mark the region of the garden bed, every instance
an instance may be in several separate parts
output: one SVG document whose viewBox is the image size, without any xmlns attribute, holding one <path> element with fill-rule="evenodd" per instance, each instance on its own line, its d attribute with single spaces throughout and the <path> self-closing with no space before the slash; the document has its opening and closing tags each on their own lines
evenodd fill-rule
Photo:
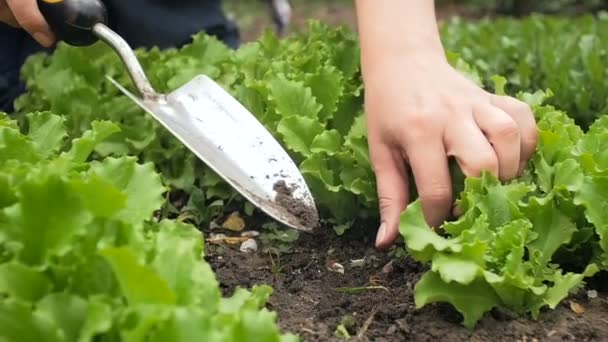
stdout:
<svg viewBox="0 0 608 342">
<path fill-rule="evenodd" d="M 353 338 L 361 333 L 361 341 L 465 341 L 600 341 L 608 337 L 608 295 L 605 282 L 591 281 L 585 289 L 563 301 L 555 310 L 544 310 L 538 321 L 523 317 L 519 317 L 502 310 L 495 310 L 485 316 L 474 329 L 470 330 L 461 325 L 462 317 L 451 306 L 443 304 L 431 305 L 419 310 L 414 309 L 413 287 L 426 268 L 407 257 L 403 262 L 375 250 L 373 240 L 374 234 L 373 230 L 354 229 L 342 236 L 337 236 L 331 228 L 324 228 L 313 235 L 303 233 L 290 252 L 280 257 L 280 273 L 273 272 L 273 264 L 277 264 L 276 256 L 261 252 L 250 254 L 240 252 L 238 246 L 207 244 L 207 258 L 216 273 L 225 294 L 230 294 L 238 286 L 248 287 L 257 284 L 269 284 L 275 289 L 269 301 L 269 308 L 278 313 L 279 325 L 283 331 L 297 333 L 303 341 L 338 341 L 344 339 L 335 335 L 336 328 L 347 315 L 354 317 L 354 325 L 347 330 Z M 357 293 L 343 293 L 336 289 L 353 287 L 380 286 L 385 288 L 370 289 Z M 344 266 L 344 274 L 328 271 L 328 264 L 333 261 L 338 262 Z M 353 267 L 350 260 L 359 260 L 365 258 L 363 267 Z M 588 290 L 597 290 L 597 298 L 588 298 Z"/>
<path fill-rule="evenodd" d="M 256 216 L 260 214 L 153 119 L 120 93 L 106 76 L 131 85 L 118 56 L 103 45 L 77 49 L 63 45 L 51 56 L 36 56 L 22 69 L 28 92 L 16 101 L 15 122 L 0 119 L 0 156 L 0 188 L 9 192 L 0 202 L 0 274 L 16 274 L 15 281 L 0 286 L 0 336 L 10 340 L 39 340 L 52 330 L 58 341 L 73 336 L 95 336 L 109 341 L 134 339 L 238 341 L 253 337 L 261 341 L 296 341 L 295 335 L 281 335 L 278 330 L 298 334 L 305 342 L 359 336 L 364 340 L 603 340 L 608 334 L 605 275 L 608 268 L 608 222 L 605 218 L 608 200 L 608 134 L 606 69 L 608 54 L 601 43 L 608 29 L 608 16 L 567 19 L 541 16 L 520 20 L 453 21 L 442 30 L 450 64 L 492 93 L 515 95 L 532 106 L 539 129 L 539 144 L 527 170 L 516 180 L 504 184 L 488 173 L 466 180 L 453 168 L 453 193 L 458 195 L 463 216 L 436 229 L 426 226 L 419 200 L 415 200 L 401 218 L 400 233 L 407 245 L 382 254 L 373 248 L 378 212 L 376 185 L 368 154 L 357 36 L 353 31 L 310 21 L 307 31 L 281 39 L 269 33 L 235 51 L 202 32 L 181 49 L 137 51 L 138 56 L 157 90 L 167 93 L 202 73 L 216 80 L 256 115 L 292 156 L 308 182 L 324 224 L 315 234 L 295 234 Z M 235 245 L 219 245 L 219 226 L 236 231 L 255 229 L 260 253 L 241 253 L 242 236 L 231 240 Z M 207 258 L 217 276 L 201 258 L 202 239 L 195 227 L 206 227 Z M 33 317 L 19 325 L 1 319 L 3 311 L 9 317 Z M 232 225 L 211 225 L 236 210 Z M 60 184 L 73 205 L 59 197 L 48 200 L 47 194 L 61 195 Z M 30 294 L 21 290 L 27 283 L 38 284 Z M 69 317 L 87 317 L 71 327 Z M 40 226 L 50 231 L 45 234 L 20 234 L 38 231 Z M 32 338 L 12 337 L 29 331 Z M 100 281 L 88 281 L 93 275 L 103 275 Z M 87 314 L 90 308 L 109 314 Z M 44 236 L 63 238 L 38 241 Z M 279 253 L 263 252 L 272 247 Z"/>
</svg>

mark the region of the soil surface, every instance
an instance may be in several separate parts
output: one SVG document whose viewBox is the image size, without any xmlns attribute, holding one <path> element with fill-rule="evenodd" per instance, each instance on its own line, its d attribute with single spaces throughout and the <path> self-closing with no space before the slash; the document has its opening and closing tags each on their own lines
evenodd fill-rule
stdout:
<svg viewBox="0 0 608 342">
<path fill-rule="evenodd" d="M 503 310 L 495 310 L 487 314 L 473 330 L 462 327 L 460 314 L 447 304 L 434 304 L 421 309 L 414 308 L 413 287 L 426 268 L 411 259 L 398 261 L 386 253 L 377 252 L 374 248 L 375 231 L 371 230 L 354 229 L 338 237 L 330 227 L 312 234 L 302 233 L 300 239 L 294 243 L 290 253 L 278 256 L 260 252 L 251 254 L 239 252 L 239 245 L 207 244 L 207 258 L 216 273 L 225 294 L 230 295 L 237 286 L 248 287 L 258 284 L 267 284 L 275 288 L 267 308 L 277 312 L 282 331 L 299 334 L 302 341 L 343 341 L 334 334 L 337 326 L 350 317 L 353 324 L 345 324 L 354 341 L 510 341 L 527 342 L 540 341 L 608 341 L 608 279 L 591 281 L 585 290 L 565 300 L 554 310 L 545 309 L 538 321 L 516 316 Z M 303 6 L 304 1 L 294 1 L 294 14 L 292 24 L 286 33 L 305 29 L 306 19 L 315 18 L 333 25 L 342 24 L 356 28 L 354 8 L 343 1 L 328 2 L 321 6 Z M 243 2 L 235 2 L 233 8 L 241 27 L 244 42 L 255 40 L 265 28 L 273 26 L 267 13 L 239 7 Z M 455 0 L 438 9 L 438 20 L 445 20 L 456 14 L 472 19 L 484 14 L 469 13 Z M 337 289 L 368 286 L 375 288 L 355 293 L 344 293 Z M 597 290 L 597 298 L 589 298 L 587 290 Z"/>
<path fill-rule="evenodd" d="M 472 331 L 461 326 L 461 315 L 447 304 L 434 304 L 418 310 L 414 306 L 413 287 L 426 268 L 411 259 L 398 262 L 386 253 L 377 252 L 373 246 L 373 233 L 354 228 L 340 238 L 330 228 L 313 234 L 303 233 L 294 244 L 290 253 L 281 255 L 279 262 L 276 257 L 260 252 L 249 254 L 240 252 L 238 246 L 207 244 L 207 258 L 219 278 L 223 290 L 227 296 L 238 286 L 249 288 L 256 284 L 267 284 L 275 288 L 267 307 L 278 313 L 280 327 L 283 331 L 299 334 L 302 341 L 342 341 L 335 334 L 336 327 L 348 316 L 354 323 L 347 325 L 352 340 L 363 341 L 560 341 L 608 341 L 608 296 L 606 283 L 601 281 L 590 282 L 585 290 L 565 300 L 554 310 L 545 309 L 538 321 L 515 316 L 502 310 L 495 310 L 487 314 Z M 356 293 L 343 293 L 338 288 L 376 286 L 376 288 Z M 591 288 L 597 290 L 597 297 L 589 299 L 588 292 Z M 342 264 L 344 273 L 340 273 L 340 267 L 334 263 Z"/>
</svg>

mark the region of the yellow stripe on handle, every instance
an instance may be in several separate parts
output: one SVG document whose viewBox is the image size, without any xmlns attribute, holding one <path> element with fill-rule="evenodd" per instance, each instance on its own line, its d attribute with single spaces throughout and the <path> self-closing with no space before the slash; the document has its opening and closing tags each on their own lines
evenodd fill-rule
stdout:
<svg viewBox="0 0 608 342">
<path fill-rule="evenodd" d="M 65 1 L 63 0 L 42 0 L 43 2 L 50 3 L 59 3 Z"/>
</svg>

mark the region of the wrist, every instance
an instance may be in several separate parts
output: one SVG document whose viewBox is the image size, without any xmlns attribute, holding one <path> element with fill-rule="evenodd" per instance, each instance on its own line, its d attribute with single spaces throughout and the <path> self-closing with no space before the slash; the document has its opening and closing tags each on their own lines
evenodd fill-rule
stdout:
<svg viewBox="0 0 608 342">
<path fill-rule="evenodd" d="M 396 77 L 401 78 L 414 78 L 418 75 L 423 75 L 433 73 L 437 69 L 449 65 L 447 58 L 443 49 L 422 49 L 412 51 L 408 50 L 389 53 L 369 55 L 362 54 L 362 73 L 363 81 L 368 85 L 375 84 L 377 79 L 381 83 L 385 82 L 387 77 L 392 78 Z"/>
<path fill-rule="evenodd" d="M 361 61 L 364 75 L 374 73 L 378 69 L 382 70 L 395 65 L 405 66 L 403 65 L 432 64 L 447 62 L 445 52 L 442 45 L 434 9 L 434 1 L 404 0 L 381 0 L 377 1 L 363 0 L 356 1 L 361 53 Z"/>
</svg>

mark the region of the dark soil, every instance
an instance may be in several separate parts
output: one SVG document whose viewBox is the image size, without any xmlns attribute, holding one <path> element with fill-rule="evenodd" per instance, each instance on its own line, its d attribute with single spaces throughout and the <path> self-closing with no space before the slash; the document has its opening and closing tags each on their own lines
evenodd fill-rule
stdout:
<svg viewBox="0 0 608 342">
<path fill-rule="evenodd" d="M 354 319 L 354 324 L 348 328 L 350 335 L 362 341 L 597 341 L 608 341 L 608 296 L 606 283 L 602 281 L 590 282 L 587 289 L 598 288 L 598 297 L 589 299 L 586 290 L 564 301 L 554 310 L 545 310 L 538 321 L 516 317 L 508 312 L 497 310 L 487 314 L 474 330 L 469 330 L 461 326 L 461 315 L 447 304 L 436 304 L 417 310 L 413 301 L 413 286 L 425 270 L 423 266 L 409 259 L 399 262 L 373 248 L 373 233 L 355 229 L 340 237 L 329 228 L 314 235 L 303 234 L 293 247 L 291 253 L 282 255 L 279 262 L 275 256 L 260 252 L 253 254 L 240 253 L 237 246 L 207 245 L 207 258 L 216 272 L 224 292 L 228 295 L 238 286 L 250 287 L 256 284 L 269 284 L 275 289 L 267 307 L 278 312 L 280 327 L 286 332 L 292 332 L 301 336 L 302 341 L 335 341 L 342 340 L 334 335 L 335 329 L 346 316 L 351 315 Z M 385 287 L 356 293 L 340 293 L 336 288 L 370 286 Z M 366 260 L 363 266 L 355 267 L 350 260 L 362 259 Z M 571 304 L 579 305 L 584 309 L 584 313 L 575 313 Z M 336 261 L 344 266 L 344 274 L 337 272 Z"/>
<path fill-rule="evenodd" d="M 315 208 L 306 204 L 303 200 L 295 198 L 293 195 L 295 188 L 286 184 L 285 180 L 279 180 L 274 185 L 274 189 L 277 193 L 275 198 L 275 202 L 286 209 L 290 213 L 295 216 L 304 227 L 309 227 L 312 229 L 317 228 L 319 218 Z"/>
<path fill-rule="evenodd" d="M 274 255 L 264 253 L 248 254 L 240 252 L 238 246 L 207 244 L 207 258 L 219 278 L 223 291 L 229 296 L 237 286 L 250 287 L 257 284 L 267 284 L 275 288 L 268 307 L 278 313 L 281 330 L 301 335 L 302 341 L 342 341 L 333 333 L 345 317 L 352 316 L 355 323 L 348 328 L 350 335 L 362 341 L 514 341 L 522 342 L 543 341 L 608 341 L 608 279 L 590 282 L 587 289 L 598 289 L 598 298 L 588 299 L 586 290 L 565 300 L 554 310 L 545 310 L 537 322 L 502 310 L 495 310 L 485 316 L 472 331 L 461 326 L 461 315 L 447 304 L 434 304 L 421 309 L 414 308 L 413 287 L 426 268 L 410 259 L 396 261 L 389 254 L 377 252 L 374 248 L 374 232 L 355 229 L 338 238 L 331 228 L 317 229 L 315 235 L 302 234 L 289 254 L 283 254 L 279 259 Z M 314 18 L 332 25 L 346 25 L 356 29 L 356 18 L 352 2 L 328 1 L 323 6 L 305 5 L 303 1 L 294 1 L 294 13 L 292 23 L 286 33 L 305 29 L 307 20 Z M 263 30 L 273 26 L 269 17 L 264 11 L 251 11 L 250 7 L 241 9 L 242 2 L 235 0 L 233 6 L 237 18 L 249 18 L 240 21 L 243 41 L 247 42 L 258 38 Z M 438 21 L 446 20 L 455 15 L 473 19 L 489 14 L 469 11 L 457 1 L 449 1 L 437 11 Z M 374 286 L 378 288 L 356 293 L 337 292 L 337 288 Z M 366 258 L 363 266 L 355 267 L 350 260 Z M 584 313 L 575 313 L 572 304 L 583 307 Z M 339 273 L 335 262 L 344 266 L 344 273 Z"/>
</svg>

